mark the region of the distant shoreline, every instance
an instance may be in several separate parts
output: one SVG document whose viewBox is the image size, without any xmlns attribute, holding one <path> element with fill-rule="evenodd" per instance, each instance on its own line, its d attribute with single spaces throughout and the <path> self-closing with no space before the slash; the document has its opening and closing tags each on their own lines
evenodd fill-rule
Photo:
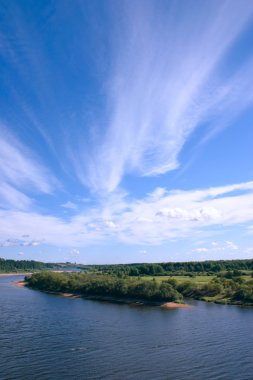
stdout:
<svg viewBox="0 0 253 380">
<path fill-rule="evenodd" d="M 12 273 L 0 273 L 0 277 L 11 276 L 19 276 L 23 275 L 23 276 L 27 275 L 31 275 L 33 273 L 29 272 L 27 272 L 23 273 L 25 272 L 21 272 L 19 273 L 16 272 Z"/>
</svg>

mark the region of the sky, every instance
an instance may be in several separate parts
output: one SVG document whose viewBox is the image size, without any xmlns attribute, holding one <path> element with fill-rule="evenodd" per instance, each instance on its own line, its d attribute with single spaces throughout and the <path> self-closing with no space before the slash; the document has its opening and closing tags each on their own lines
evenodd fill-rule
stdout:
<svg viewBox="0 0 253 380">
<path fill-rule="evenodd" d="M 53 0 L 0 0 L 0 257 L 6 258 L 91 264 L 108 263 L 153 262 L 253 258 L 253 2 L 248 0 L 127 0 Z"/>
</svg>

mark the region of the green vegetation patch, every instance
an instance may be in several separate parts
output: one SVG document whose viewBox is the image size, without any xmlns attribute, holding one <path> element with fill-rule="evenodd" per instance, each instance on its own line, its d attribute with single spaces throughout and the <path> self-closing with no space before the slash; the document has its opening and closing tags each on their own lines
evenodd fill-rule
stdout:
<svg viewBox="0 0 253 380">
<path fill-rule="evenodd" d="M 37 273 L 25 279 L 30 287 L 44 291 L 78 294 L 84 296 L 92 296 L 129 298 L 138 300 L 161 301 L 177 301 L 182 300 L 182 295 L 168 282 L 145 281 L 143 280 L 129 277 L 125 278 L 119 278 L 115 276 L 103 275 L 96 275 L 89 273 L 66 273 L 40 272 L 42 273 Z"/>
<path fill-rule="evenodd" d="M 253 279 L 248 279 L 248 276 L 239 276 L 237 272 L 225 272 L 219 276 L 198 276 L 189 278 L 184 276 L 166 277 L 152 278 L 147 276 L 143 278 L 138 277 L 126 276 L 123 278 L 106 274 L 82 273 L 66 273 L 40 272 L 26 278 L 26 282 L 30 287 L 44 291 L 62 293 L 69 293 L 92 297 L 117 297 L 123 299 L 128 299 L 143 300 L 155 302 L 162 302 L 177 301 L 182 302 L 183 298 L 216 302 L 221 303 L 244 305 L 253 305 Z M 246 281 L 244 277 L 247 277 Z"/>
<path fill-rule="evenodd" d="M 155 278 L 155 280 L 159 282 L 166 281 L 173 279 L 174 280 L 178 283 L 182 283 L 188 281 L 192 282 L 193 283 L 203 284 L 208 283 L 215 278 L 215 276 L 211 276 L 203 275 L 199 276 L 198 275 L 194 276 L 160 276 L 154 277 L 148 276 L 141 276 L 141 279 L 149 281 L 153 280 Z"/>
</svg>

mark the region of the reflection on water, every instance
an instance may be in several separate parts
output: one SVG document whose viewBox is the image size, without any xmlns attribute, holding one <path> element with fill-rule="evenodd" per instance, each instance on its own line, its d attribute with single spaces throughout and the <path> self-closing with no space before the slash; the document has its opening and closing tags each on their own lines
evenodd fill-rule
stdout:
<svg viewBox="0 0 253 380">
<path fill-rule="evenodd" d="M 17 380 L 98 379 L 128 380 L 137 379 L 162 379 L 175 380 L 204 379 L 253 380 L 253 331 L 253 309 L 193 302 L 194 307 L 190 309 L 166 310 L 155 307 L 146 307 L 132 308 L 126 305 L 121 305 L 77 299 L 70 299 L 41 293 L 25 288 L 16 287 L 13 282 L 23 277 L 0 277 L 0 342 L 1 346 L 0 357 L 0 380 Z"/>
</svg>

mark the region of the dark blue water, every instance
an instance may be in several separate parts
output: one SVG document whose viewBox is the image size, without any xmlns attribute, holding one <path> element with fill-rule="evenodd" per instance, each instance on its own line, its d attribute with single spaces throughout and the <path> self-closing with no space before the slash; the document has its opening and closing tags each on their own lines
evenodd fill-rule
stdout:
<svg viewBox="0 0 253 380">
<path fill-rule="evenodd" d="M 69 299 L 45 294 L 25 288 L 18 288 L 13 283 L 18 277 L 0 277 L 0 380 L 31 379 L 45 380 L 64 379 L 108 379 L 131 380 L 136 379 L 203 380 L 208 379 L 253 380 L 253 309 L 225 306 L 195 302 L 192 309 L 165 310 L 155 307 L 134 307 L 77 299 Z"/>
</svg>

